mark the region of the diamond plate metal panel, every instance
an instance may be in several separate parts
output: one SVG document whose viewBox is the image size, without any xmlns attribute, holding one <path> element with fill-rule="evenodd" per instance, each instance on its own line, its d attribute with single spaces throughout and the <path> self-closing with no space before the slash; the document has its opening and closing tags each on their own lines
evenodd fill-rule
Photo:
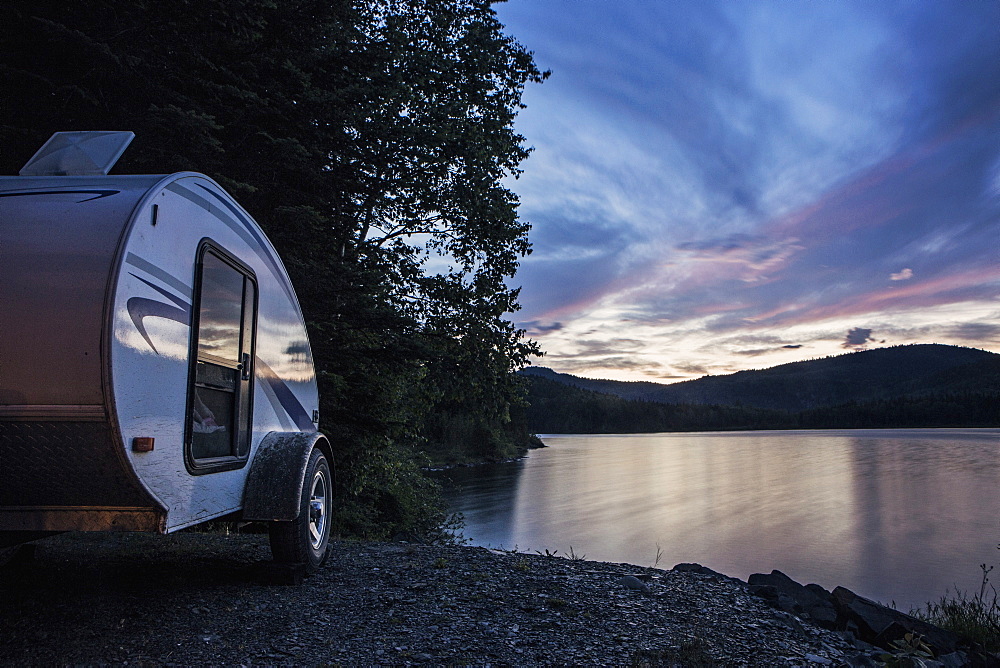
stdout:
<svg viewBox="0 0 1000 668">
<path fill-rule="evenodd" d="M 109 426 L 101 422 L 37 421 L 0 421 L 0 506 L 151 506 L 151 501 L 116 456 Z"/>
</svg>

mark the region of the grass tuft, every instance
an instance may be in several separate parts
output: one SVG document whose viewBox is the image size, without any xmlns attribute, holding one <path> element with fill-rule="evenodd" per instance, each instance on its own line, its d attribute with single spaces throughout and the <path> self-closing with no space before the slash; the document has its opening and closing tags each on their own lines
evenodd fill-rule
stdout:
<svg viewBox="0 0 1000 668">
<path fill-rule="evenodd" d="M 953 595 L 948 593 L 935 603 L 929 602 L 922 608 L 912 611 L 912 615 L 972 640 L 980 644 L 989 652 L 1000 652 L 1000 603 L 997 591 L 990 582 L 989 575 L 993 568 L 981 563 L 982 581 L 979 593 L 971 597 L 967 592 L 958 591 Z"/>
</svg>

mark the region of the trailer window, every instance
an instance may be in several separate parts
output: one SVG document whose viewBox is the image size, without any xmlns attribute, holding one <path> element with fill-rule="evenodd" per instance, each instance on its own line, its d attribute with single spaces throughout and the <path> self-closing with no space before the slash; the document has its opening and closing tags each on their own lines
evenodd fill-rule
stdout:
<svg viewBox="0 0 1000 668">
<path fill-rule="evenodd" d="M 251 271 L 212 244 L 206 242 L 202 247 L 198 264 L 195 333 L 192 348 L 193 364 L 189 397 L 187 464 L 192 473 L 204 473 L 243 466 L 249 453 L 251 430 L 251 399 L 253 372 L 252 368 L 256 301 L 256 285 Z"/>
</svg>

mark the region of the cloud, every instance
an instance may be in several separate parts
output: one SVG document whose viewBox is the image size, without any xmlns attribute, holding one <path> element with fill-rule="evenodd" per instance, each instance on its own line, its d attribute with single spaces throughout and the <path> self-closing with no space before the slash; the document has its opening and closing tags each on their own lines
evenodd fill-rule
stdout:
<svg viewBox="0 0 1000 668">
<path fill-rule="evenodd" d="M 872 340 L 871 337 L 872 330 L 867 328 L 854 327 L 848 332 L 844 342 L 840 345 L 844 348 L 851 348 L 860 347 L 865 345 Z"/>
<path fill-rule="evenodd" d="M 914 70 L 921 72 L 919 95 L 913 98 L 908 125 L 916 132 L 933 133 L 947 131 L 976 117 L 995 113 L 1000 91 L 1000 43 L 996 38 L 996 26 L 1000 24 L 1000 5 L 992 2 L 962 4 L 962 11 L 955 11 L 952 5 L 931 3 L 909 6 L 913 10 L 897 14 L 901 32 L 911 43 L 920 44 L 922 48 L 913 50 L 907 57 Z"/>
<path fill-rule="evenodd" d="M 689 375 L 704 375 L 708 373 L 708 369 L 703 365 L 695 363 L 672 363 L 671 366 L 682 373 Z"/>
<path fill-rule="evenodd" d="M 1000 164 L 995 139 L 1000 128 L 1000 43 L 995 38 L 999 3 L 909 5 L 854 2 L 777 6 L 766 3 L 680 3 L 610 6 L 599 0 L 579 0 L 571 13 L 554 0 L 521 0 L 497 5 L 500 18 L 554 75 L 544 86 L 528 87 L 518 129 L 535 149 L 522 177 L 508 184 L 521 198 L 520 216 L 532 223 L 533 254 L 520 264 L 522 317 L 554 358 L 600 371 L 602 359 L 663 360 L 664 368 L 701 374 L 763 361 L 784 362 L 804 353 L 821 355 L 874 343 L 872 329 L 895 342 L 999 342 L 1000 314 L 984 311 L 1000 297 L 996 241 L 1000 226 Z M 644 347 L 616 347 L 610 339 L 623 335 L 646 342 Z"/>
<path fill-rule="evenodd" d="M 547 359 L 546 364 L 554 370 L 564 373 L 573 373 L 586 372 L 587 377 L 601 376 L 594 370 L 622 370 L 646 373 L 648 374 L 663 366 L 654 361 L 622 355 L 596 358 L 574 359 L 568 356 L 558 355 Z"/>
<path fill-rule="evenodd" d="M 921 309 L 965 302 L 990 302 L 995 300 L 1000 284 L 1000 267 L 992 265 L 952 274 L 946 274 L 919 282 L 910 282 L 882 289 L 845 294 L 835 301 L 825 304 L 817 304 L 811 308 L 791 311 L 784 324 L 809 322 L 836 317 L 849 317 L 865 314 L 912 309 Z"/>
<path fill-rule="evenodd" d="M 549 324 L 544 324 L 538 320 L 524 322 L 518 323 L 517 326 L 525 330 L 529 336 L 534 336 L 562 330 L 564 326 L 562 322 L 553 322 Z"/>
<path fill-rule="evenodd" d="M 598 339 L 587 339 L 574 336 L 572 340 L 572 351 L 561 351 L 558 359 L 571 359 L 588 358 L 596 360 L 601 359 L 616 359 L 624 353 L 642 352 L 644 348 L 648 347 L 648 342 L 636 339 L 622 338 L 613 338 L 604 340 Z"/>
<path fill-rule="evenodd" d="M 954 338 L 973 342 L 986 343 L 1000 340 L 1000 324 L 990 323 L 980 323 L 971 322 L 958 325 L 948 330 L 948 334 Z"/>
<path fill-rule="evenodd" d="M 623 338 L 614 338 L 609 340 L 585 340 L 579 342 L 580 347 L 580 351 L 576 356 L 595 355 L 616 355 L 627 351 L 632 352 L 636 352 L 641 351 L 648 343 L 639 340 Z"/>
<path fill-rule="evenodd" d="M 782 350 L 795 350 L 800 349 L 804 346 L 801 344 L 786 344 L 776 348 L 775 347 L 746 349 L 738 349 L 733 351 L 734 354 L 751 357 L 772 354 Z"/>
<path fill-rule="evenodd" d="M 745 356 L 754 357 L 764 355 L 774 351 L 771 349 L 753 349 L 749 350 L 738 350 L 733 352 L 738 355 Z"/>
<path fill-rule="evenodd" d="M 804 249 L 797 238 L 769 238 L 765 236 L 737 233 L 721 238 L 683 242 L 676 245 L 675 249 L 689 254 L 693 258 L 700 261 L 740 265 L 744 268 L 739 277 L 741 281 L 752 282 L 764 277 L 765 272 L 770 272 L 782 266 L 798 251 Z"/>
</svg>

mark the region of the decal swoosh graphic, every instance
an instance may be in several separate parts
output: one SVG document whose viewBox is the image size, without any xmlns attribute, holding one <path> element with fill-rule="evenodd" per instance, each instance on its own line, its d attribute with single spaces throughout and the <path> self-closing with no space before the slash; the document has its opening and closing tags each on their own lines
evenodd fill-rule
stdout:
<svg viewBox="0 0 1000 668">
<path fill-rule="evenodd" d="M 131 272 L 128 273 L 164 296 L 176 304 L 190 315 L 191 305 L 185 300 L 172 294 L 147 280 Z M 183 324 L 189 324 L 189 321 L 188 321 Z"/>
<path fill-rule="evenodd" d="M 133 253 L 129 252 L 126 257 L 125 262 L 149 275 L 158 279 L 164 284 L 173 288 L 178 293 L 186 297 L 189 302 L 192 298 L 192 290 L 191 286 L 152 263 Z M 134 277 L 139 278 L 139 276 L 130 272 Z M 150 282 L 146 285 L 152 285 Z"/>
<path fill-rule="evenodd" d="M 16 192 L 0 193 L 0 197 L 30 196 L 43 195 L 72 194 L 85 194 L 94 196 L 85 199 L 81 199 L 78 203 L 99 199 L 117 194 L 121 191 L 117 190 L 93 189 L 95 190 L 64 190 L 42 191 L 34 191 Z"/>
<path fill-rule="evenodd" d="M 159 354 L 144 327 L 143 319 L 152 316 L 166 318 L 184 324 L 190 324 L 190 306 L 186 309 L 179 308 L 150 299 L 139 297 L 132 297 L 127 300 L 126 307 L 133 324 L 153 351 Z"/>
</svg>

